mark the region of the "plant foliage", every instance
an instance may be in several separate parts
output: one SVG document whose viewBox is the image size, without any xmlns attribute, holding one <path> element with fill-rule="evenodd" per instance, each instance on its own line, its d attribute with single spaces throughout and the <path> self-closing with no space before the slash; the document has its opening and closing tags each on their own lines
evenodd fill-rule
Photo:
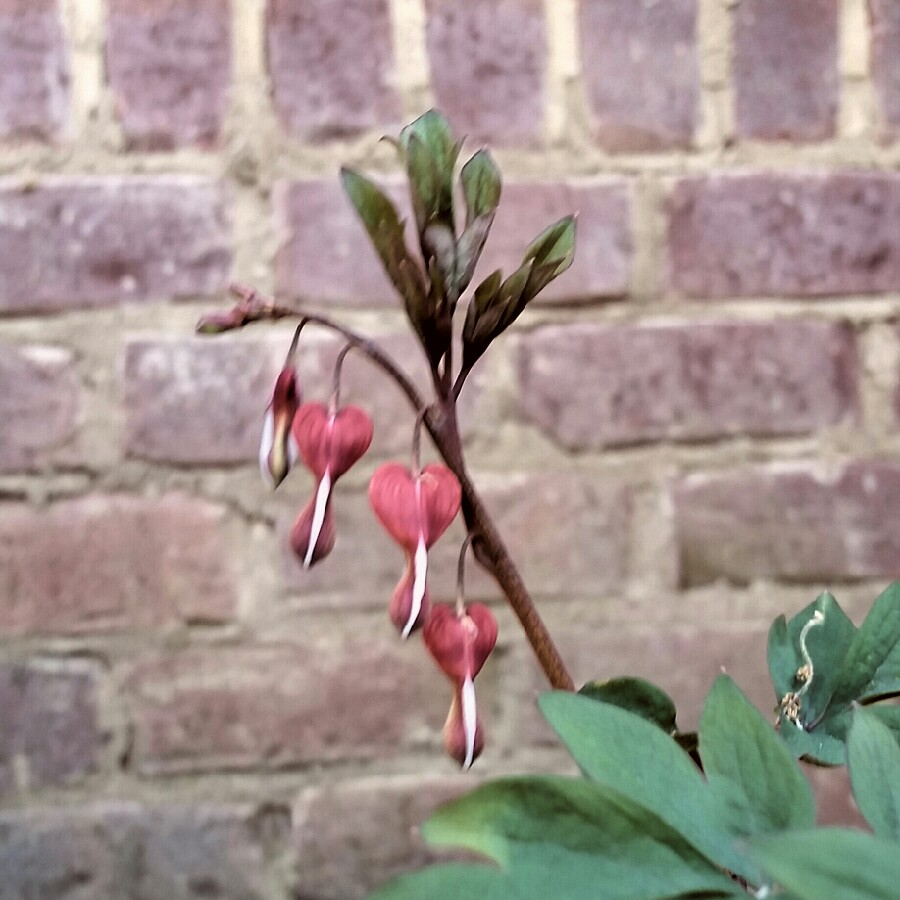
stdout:
<svg viewBox="0 0 900 900">
<path fill-rule="evenodd" d="M 874 704 L 898 694 L 900 647 L 900 585 L 892 585 L 878 599 L 858 630 L 827 593 L 788 622 L 781 616 L 769 632 L 769 663 L 779 705 L 778 731 L 772 727 L 727 675 L 718 677 L 707 696 L 696 737 L 696 759 L 683 750 L 692 741 L 676 729 L 674 703 L 661 689 L 637 678 L 588 683 L 579 694 L 553 692 L 540 697 L 540 709 L 581 768 L 581 778 L 539 776 L 507 778 L 489 783 L 438 810 L 422 829 L 431 845 L 461 848 L 486 856 L 488 864 L 444 864 L 398 878 L 375 893 L 377 900 L 420 900 L 488 896 L 495 900 L 602 897 L 616 899 L 769 897 L 803 900 L 893 900 L 900 884 L 900 707 Z M 815 827 L 814 796 L 795 758 L 802 755 L 826 763 L 847 762 L 856 803 L 874 832 Z"/>
</svg>

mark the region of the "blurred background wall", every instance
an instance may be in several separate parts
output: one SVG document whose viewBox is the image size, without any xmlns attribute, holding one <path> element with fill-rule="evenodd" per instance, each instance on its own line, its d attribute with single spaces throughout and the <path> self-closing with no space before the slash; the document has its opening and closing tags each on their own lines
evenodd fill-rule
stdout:
<svg viewBox="0 0 900 900">
<path fill-rule="evenodd" d="M 312 487 L 306 472 L 294 473 L 274 496 L 261 483 L 255 457 L 263 411 L 291 329 L 258 327 L 213 340 L 191 334 L 199 314 L 223 306 L 231 276 L 379 335 L 412 371 L 423 370 L 399 309 L 337 184 L 342 162 L 397 184 L 395 152 L 378 138 L 436 104 L 474 149 L 490 144 L 506 176 L 490 259 L 510 271 L 528 240 L 561 214 L 579 210 L 577 263 L 483 362 L 463 404 L 470 465 L 578 682 L 627 673 L 653 678 L 677 699 L 683 729 L 694 725 L 710 679 L 724 667 L 768 715 L 775 701 L 765 669 L 765 631 L 775 614 L 795 612 L 828 586 L 858 621 L 885 581 L 900 574 L 900 331 L 900 5 L 893 0 L 113 0 L 0 0 L 0 896 L 190 898 L 347 898 L 426 858 L 411 831 L 435 803 L 499 772 L 571 769 L 533 705 L 544 684 L 511 617 L 500 604 L 501 644 L 479 681 L 488 746 L 472 775 L 461 776 L 440 748 L 450 690 L 416 640 L 400 645 L 385 612 L 403 562 L 367 509 L 366 480 L 380 460 L 407 456 L 412 417 L 394 388 L 351 355 L 343 393 L 375 414 L 374 449 L 339 486 L 337 546 L 328 560 L 304 576 L 286 551 L 283 537 Z M 309 328 L 300 347 L 306 398 L 324 399 L 337 343 Z M 436 598 L 451 599 L 460 526 L 436 548 L 431 587 Z M 822 820 L 852 821 L 841 773 L 819 780 Z M 497 600 L 488 579 L 473 573 L 471 595 Z"/>
</svg>

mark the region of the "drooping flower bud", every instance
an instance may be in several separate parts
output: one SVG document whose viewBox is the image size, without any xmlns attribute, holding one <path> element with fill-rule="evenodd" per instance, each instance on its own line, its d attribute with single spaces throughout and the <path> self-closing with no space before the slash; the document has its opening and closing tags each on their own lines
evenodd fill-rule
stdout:
<svg viewBox="0 0 900 900">
<path fill-rule="evenodd" d="M 280 372 L 276 381 L 272 399 L 265 416 L 259 455 L 260 468 L 264 479 L 275 488 L 281 483 L 298 457 L 298 448 L 292 433 L 292 423 L 301 400 L 297 382 L 297 374 L 295 368 L 288 364 Z"/>
<path fill-rule="evenodd" d="M 441 669 L 454 684 L 454 695 L 449 715 L 444 727 L 444 739 L 447 752 L 467 770 L 480 754 L 484 745 L 484 733 L 477 714 L 474 680 L 496 644 L 498 630 L 496 621 L 490 610 L 482 604 L 474 603 L 459 611 L 446 604 L 439 604 L 433 608 L 423 631 L 424 643 Z"/>
<path fill-rule="evenodd" d="M 417 475 L 398 463 L 387 463 L 375 471 L 369 486 L 369 501 L 376 515 L 388 533 L 403 549 L 406 555 L 406 570 L 391 600 L 390 617 L 405 639 L 424 619 L 428 609 L 427 578 L 427 551 L 447 529 L 459 511 L 461 502 L 461 489 L 456 476 L 445 466 L 434 464 L 426 466 Z"/>
<path fill-rule="evenodd" d="M 335 482 L 368 450 L 373 434 L 372 421 L 365 411 L 355 406 L 347 406 L 333 412 L 320 403 L 307 403 L 300 407 L 293 419 L 292 434 L 303 460 L 316 477 L 318 482 L 313 498 L 300 514 L 291 532 L 291 546 L 296 555 L 302 559 L 305 569 L 328 554 L 334 545 L 334 526 L 330 503 L 331 493 Z"/>
</svg>

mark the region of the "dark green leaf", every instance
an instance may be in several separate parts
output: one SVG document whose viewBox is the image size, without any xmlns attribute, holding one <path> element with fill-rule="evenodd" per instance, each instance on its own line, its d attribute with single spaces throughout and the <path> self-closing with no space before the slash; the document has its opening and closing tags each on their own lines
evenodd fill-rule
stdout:
<svg viewBox="0 0 900 900">
<path fill-rule="evenodd" d="M 876 600 L 861 627 L 856 633 L 844 659 L 833 701 L 836 704 L 846 704 L 869 697 L 900 691 L 900 582 L 894 582 Z"/>
<path fill-rule="evenodd" d="M 886 725 L 864 708 L 859 707 L 855 710 L 847 742 L 848 765 L 853 794 L 860 811 L 877 835 L 900 842 L 900 745 Z"/>
<path fill-rule="evenodd" d="M 476 218 L 491 215 L 495 212 L 499 204 L 501 193 L 501 184 L 500 171 L 487 150 L 480 150 L 462 167 L 461 178 L 467 211 L 466 224 L 471 225 Z"/>
<path fill-rule="evenodd" d="M 455 286 L 457 279 L 457 270 L 456 243 L 453 231 L 440 223 L 434 222 L 426 227 L 423 234 L 423 246 L 427 256 L 433 258 L 441 274 L 443 282 L 442 293 L 439 298 L 435 297 L 436 303 L 442 302 L 449 286 L 455 298 L 459 296 L 455 291 Z"/>
<path fill-rule="evenodd" d="M 451 229 L 455 228 L 453 208 L 453 179 L 455 166 L 461 147 L 461 143 L 455 143 L 449 124 L 441 114 L 434 110 L 430 110 L 402 130 L 399 141 L 406 151 L 412 198 L 420 234 L 424 233 L 424 228 L 435 219 Z"/>
<path fill-rule="evenodd" d="M 544 287 L 570 267 L 574 258 L 576 221 L 574 216 L 568 216 L 553 224 L 535 239 L 525 252 L 524 262 L 532 261 L 532 266 L 527 285 L 523 293 L 522 307 L 533 299 Z"/>
<path fill-rule="evenodd" d="M 485 785 L 440 809 L 423 827 L 423 836 L 432 844 L 461 847 L 487 856 L 502 865 L 517 884 L 528 885 L 539 897 L 587 897 L 601 888 L 605 898 L 648 898 L 681 893 L 730 889 L 732 883 L 674 830 L 650 812 L 612 789 L 580 779 L 556 777 L 505 778 Z"/>
<path fill-rule="evenodd" d="M 900 845 L 860 832 L 847 829 L 823 828 L 815 830 L 790 832 L 752 839 L 751 853 L 772 878 L 801 900 L 896 900 L 900 883 Z"/>
<path fill-rule="evenodd" d="M 736 850 L 727 822 L 722 820 L 721 813 L 700 772 L 687 755 L 657 726 L 615 706 L 566 692 L 551 692 L 540 697 L 539 704 L 545 717 L 561 738 L 585 774 L 593 780 L 618 792 L 651 811 L 682 835 L 709 859 L 751 881 L 759 875 L 757 869 Z"/>
<path fill-rule="evenodd" d="M 597 681 L 588 682 L 579 690 L 579 694 L 620 707 L 656 724 L 668 734 L 672 734 L 675 730 L 676 710 L 674 703 L 668 695 L 654 684 L 639 678 L 621 677 L 601 682 Z"/>
<path fill-rule="evenodd" d="M 699 728 L 699 748 L 708 783 L 725 820 L 729 822 L 734 833 L 746 835 L 765 833 L 784 829 L 810 827 L 815 824 L 815 809 L 811 789 L 791 754 L 769 724 L 748 701 L 729 677 L 721 674 L 716 680 L 706 700 Z"/>
<path fill-rule="evenodd" d="M 461 295 L 468 286 L 474 274 L 475 269 L 494 219 L 494 212 L 476 217 L 465 229 L 459 239 L 457 246 L 457 294 Z"/>
</svg>

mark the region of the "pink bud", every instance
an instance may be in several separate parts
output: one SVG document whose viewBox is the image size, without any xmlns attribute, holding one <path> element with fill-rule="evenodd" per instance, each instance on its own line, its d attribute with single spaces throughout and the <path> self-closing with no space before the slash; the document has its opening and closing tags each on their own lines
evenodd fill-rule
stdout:
<svg viewBox="0 0 900 900">
<path fill-rule="evenodd" d="M 407 554 L 407 562 L 405 571 L 392 596 L 389 606 L 389 617 L 396 628 L 404 637 L 416 630 L 428 617 L 430 606 L 430 599 L 427 587 L 423 587 L 421 598 L 416 592 L 414 559 Z"/>
<path fill-rule="evenodd" d="M 304 563 L 306 568 L 328 555 L 333 548 L 335 540 L 335 528 L 330 499 L 325 503 L 321 517 L 321 522 L 316 522 L 317 496 L 312 498 L 299 515 L 290 532 L 290 544 L 293 551 Z M 311 543 L 314 526 L 316 537 L 315 543 Z"/>
<path fill-rule="evenodd" d="M 463 769 L 467 770 L 480 755 L 484 747 L 485 740 L 482 724 L 475 711 L 475 699 L 474 690 L 471 680 L 455 690 L 449 713 L 443 729 L 444 744 L 448 754 L 458 762 Z"/>
<path fill-rule="evenodd" d="M 405 638 L 423 621 L 427 612 L 427 551 L 450 525 L 460 508 L 461 490 L 456 476 L 443 465 L 429 465 L 416 475 L 399 463 L 388 463 L 376 470 L 369 486 L 370 504 L 384 527 L 406 552 L 407 568 L 392 598 L 390 608 L 391 619 Z"/>
<path fill-rule="evenodd" d="M 292 423 L 300 401 L 295 367 L 287 365 L 280 373 L 276 381 L 271 402 L 266 413 L 259 453 L 260 466 L 264 479 L 271 483 L 273 489 L 281 483 L 296 460 L 299 452 L 291 431 Z"/>
</svg>

